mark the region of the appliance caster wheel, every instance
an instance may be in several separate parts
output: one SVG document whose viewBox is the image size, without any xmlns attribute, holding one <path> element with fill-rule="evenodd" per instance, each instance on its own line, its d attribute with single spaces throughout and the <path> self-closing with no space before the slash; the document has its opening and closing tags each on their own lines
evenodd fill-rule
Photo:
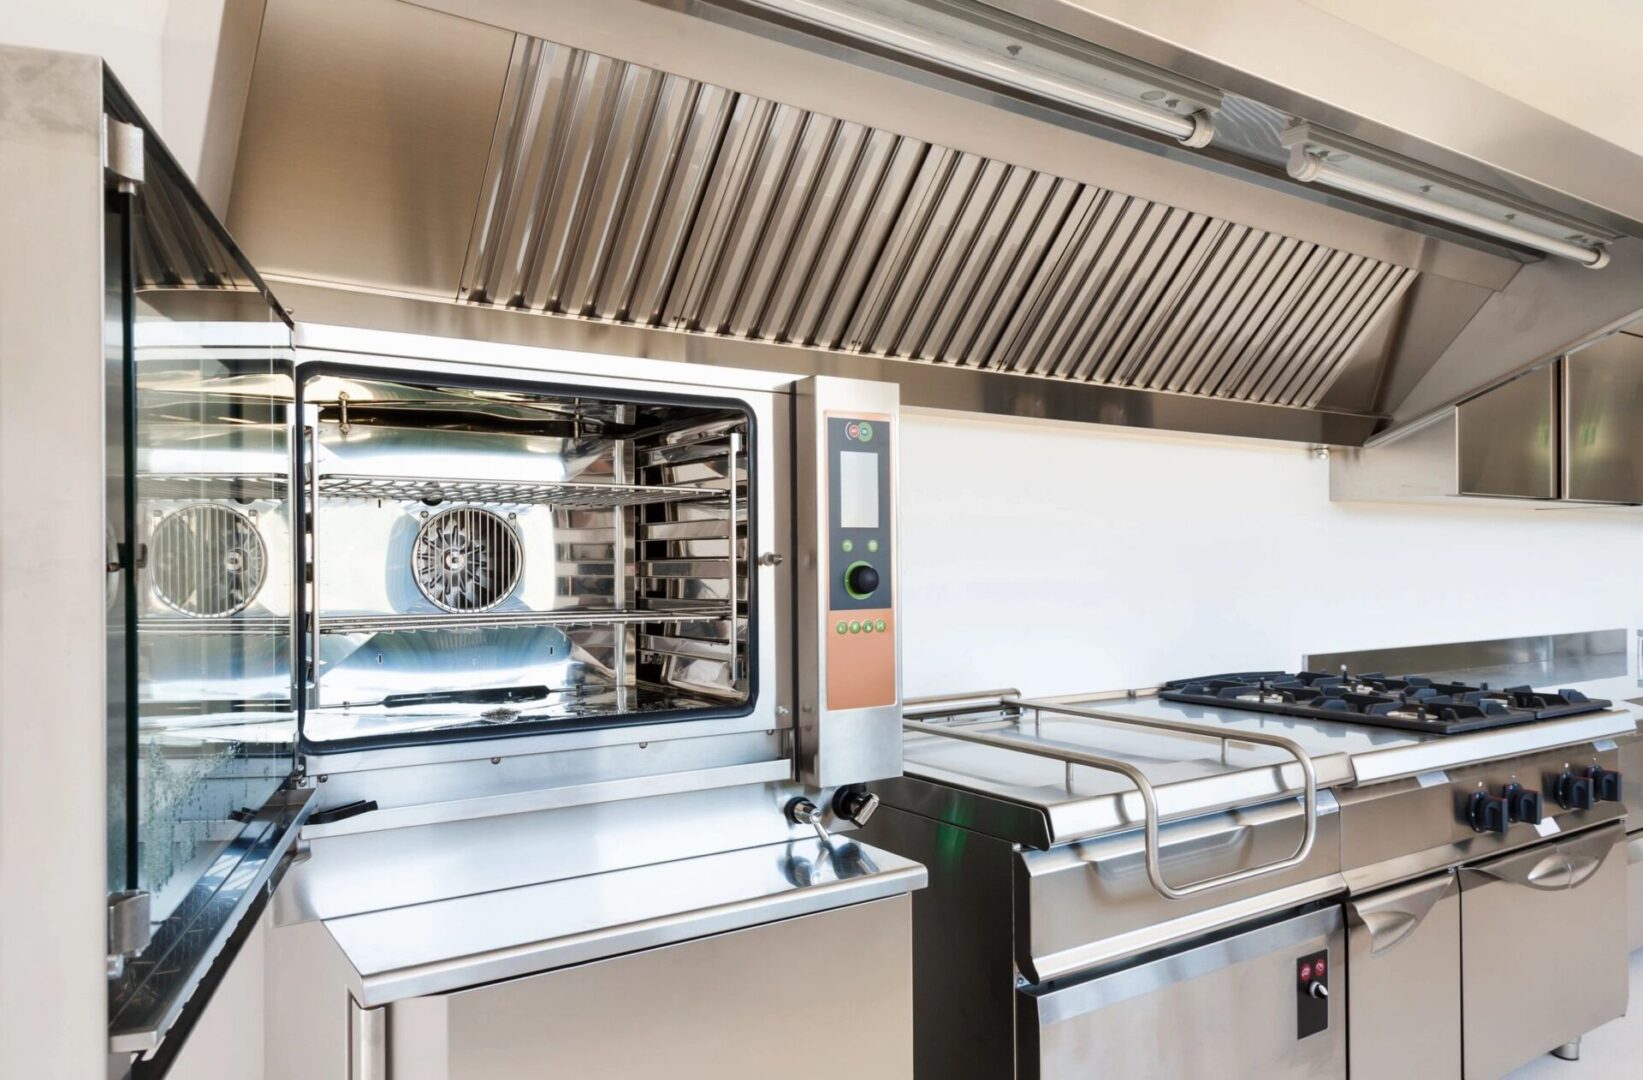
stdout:
<svg viewBox="0 0 1643 1080">
<path fill-rule="evenodd" d="M 1580 1057 L 1581 1038 L 1577 1038 L 1552 1050 L 1551 1054 L 1560 1059 L 1568 1061 L 1578 1061 Z"/>
</svg>

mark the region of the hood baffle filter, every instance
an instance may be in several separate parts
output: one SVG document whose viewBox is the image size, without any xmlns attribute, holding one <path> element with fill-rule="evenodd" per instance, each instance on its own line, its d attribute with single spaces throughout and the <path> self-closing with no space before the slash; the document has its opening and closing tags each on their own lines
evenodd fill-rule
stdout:
<svg viewBox="0 0 1643 1080">
<path fill-rule="evenodd" d="M 455 614 L 488 611 L 508 598 L 517 587 L 522 573 L 523 556 L 521 544 L 511 525 L 497 513 L 474 507 L 457 507 L 438 512 L 423 522 L 412 546 L 411 571 L 422 596 L 441 609 Z"/>
<path fill-rule="evenodd" d="M 160 600 L 184 615 L 201 618 L 224 617 L 239 613 L 250 604 L 264 583 L 267 567 L 266 548 L 254 522 L 243 512 L 217 504 L 196 504 L 173 512 L 161 519 L 152 532 L 151 582 Z"/>
</svg>

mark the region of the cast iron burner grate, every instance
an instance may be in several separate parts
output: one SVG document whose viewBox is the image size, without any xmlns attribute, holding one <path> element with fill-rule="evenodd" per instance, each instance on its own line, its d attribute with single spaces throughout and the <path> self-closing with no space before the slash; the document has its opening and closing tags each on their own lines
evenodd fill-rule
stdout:
<svg viewBox="0 0 1643 1080">
<path fill-rule="evenodd" d="M 1166 700 L 1314 718 L 1446 735 L 1558 718 L 1607 709 L 1611 701 L 1592 698 L 1574 689 L 1536 690 L 1526 685 L 1492 689 L 1487 683 L 1473 684 L 1443 681 L 1416 675 L 1391 677 L 1379 672 L 1366 674 L 1270 671 L 1223 674 L 1164 683 L 1159 696 Z"/>
</svg>

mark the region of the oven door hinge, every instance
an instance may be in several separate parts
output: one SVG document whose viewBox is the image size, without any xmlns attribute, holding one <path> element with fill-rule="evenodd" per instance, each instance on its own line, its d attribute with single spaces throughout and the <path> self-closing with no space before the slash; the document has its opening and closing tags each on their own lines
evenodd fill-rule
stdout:
<svg viewBox="0 0 1643 1080">
<path fill-rule="evenodd" d="M 107 957 L 107 975 L 110 980 L 120 978 L 124 973 L 126 962 L 140 955 L 150 942 L 151 934 L 150 909 L 150 893 L 140 890 L 132 890 L 108 894 Z"/>
<path fill-rule="evenodd" d="M 135 194 L 136 188 L 144 182 L 144 133 L 141 127 L 120 121 L 103 114 L 103 163 L 119 191 Z"/>
</svg>

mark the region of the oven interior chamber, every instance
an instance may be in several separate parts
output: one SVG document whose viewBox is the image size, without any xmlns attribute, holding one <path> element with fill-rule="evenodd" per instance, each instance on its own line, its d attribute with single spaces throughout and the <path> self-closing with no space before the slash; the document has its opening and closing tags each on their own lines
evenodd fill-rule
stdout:
<svg viewBox="0 0 1643 1080">
<path fill-rule="evenodd" d="M 308 546 L 304 737 L 310 745 L 499 734 L 498 727 L 579 726 L 741 712 L 751 701 L 746 567 L 750 414 L 734 402 L 624 398 L 530 388 L 421 381 L 391 375 L 323 372 L 302 379 L 299 401 Z"/>
</svg>

